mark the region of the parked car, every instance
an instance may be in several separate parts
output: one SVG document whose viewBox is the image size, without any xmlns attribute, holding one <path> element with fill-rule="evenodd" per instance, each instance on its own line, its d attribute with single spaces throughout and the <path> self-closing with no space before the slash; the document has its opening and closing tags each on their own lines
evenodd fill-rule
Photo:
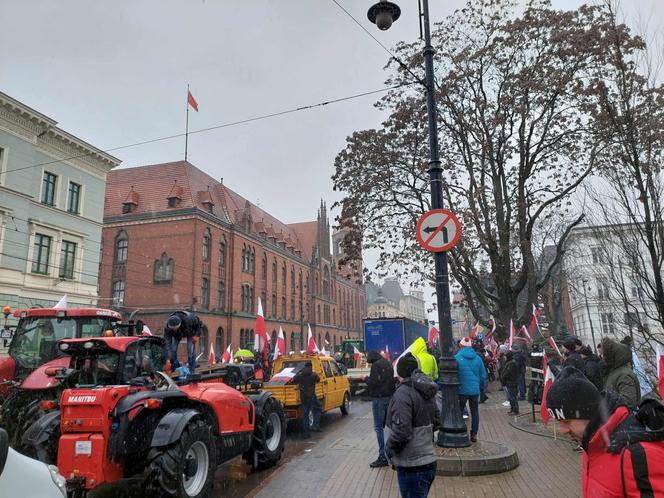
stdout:
<svg viewBox="0 0 664 498">
<path fill-rule="evenodd" d="M 0 496 L 5 497 L 38 498 L 59 498 L 66 497 L 66 480 L 54 465 L 48 465 L 18 453 L 9 446 L 9 438 L 7 432 L 0 427 Z"/>
<path fill-rule="evenodd" d="M 316 395 L 322 404 L 322 411 L 327 412 L 338 407 L 345 416 L 350 410 L 350 386 L 348 378 L 342 369 L 333 358 L 327 356 L 298 354 L 292 354 L 280 357 L 274 362 L 273 369 L 275 373 L 270 381 L 265 384 L 265 389 L 270 391 L 274 397 L 282 403 L 286 417 L 290 419 L 302 419 L 303 413 L 300 398 L 299 387 L 292 382 L 293 378 L 304 366 L 307 361 L 311 361 L 313 371 L 318 374 L 321 380 L 316 386 Z M 314 413 L 310 412 L 310 418 Z"/>
</svg>

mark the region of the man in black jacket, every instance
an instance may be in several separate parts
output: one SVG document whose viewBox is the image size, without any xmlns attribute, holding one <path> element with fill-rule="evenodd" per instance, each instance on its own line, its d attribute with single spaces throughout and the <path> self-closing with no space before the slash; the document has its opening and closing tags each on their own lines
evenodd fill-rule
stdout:
<svg viewBox="0 0 664 498">
<path fill-rule="evenodd" d="M 321 381 L 317 373 L 313 372 L 311 362 L 307 361 L 302 369 L 293 377 L 293 383 L 298 384 L 300 391 L 300 397 L 303 413 L 303 438 L 306 439 L 310 438 L 310 426 L 309 414 L 313 409 L 313 426 L 311 430 L 318 432 L 320 431 L 320 420 L 322 409 L 321 403 L 316 396 L 315 389 L 316 383 Z"/>
<path fill-rule="evenodd" d="M 594 384 L 598 391 L 603 391 L 603 367 L 601 363 L 601 359 L 596 355 L 594 354 L 589 346 L 584 346 L 579 351 L 579 353 L 584 362 L 584 369 L 583 371 L 589 381 Z"/>
<path fill-rule="evenodd" d="M 523 349 L 520 345 L 514 344 L 511 349 L 513 353 L 513 358 L 518 368 L 517 386 L 518 390 L 518 396 L 520 400 L 525 400 L 526 396 L 526 385 L 525 381 L 526 365 L 526 356 Z"/>
<path fill-rule="evenodd" d="M 579 352 L 583 345 L 581 341 L 576 337 L 570 336 L 563 343 L 563 350 L 564 358 L 563 367 L 572 366 L 578 369 L 579 371 L 584 372 L 584 362 Z"/>
<path fill-rule="evenodd" d="M 369 351 L 367 354 L 367 363 L 371 364 L 370 376 L 366 378 L 369 396 L 372 398 L 372 409 L 374 424 L 378 445 L 379 454 L 377 459 L 369 465 L 372 468 L 382 467 L 388 465 L 384 447 L 384 432 L 385 420 L 390 399 L 395 389 L 395 381 L 392 366 L 382 355 L 376 351 Z"/>
<path fill-rule="evenodd" d="M 180 365 L 178 359 L 177 351 L 180 340 L 185 338 L 187 342 L 187 350 L 188 366 L 191 373 L 194 373 L 196 365 L 195 352 L 195 348 L 200 336 L 203 323 L 196 314 L 186 311 L 176 311 L 169 316 L 164 331 L 164 337 L 166 353 L 166 358 L 170 360 L 172 369 L 176 368 Z"/>
<path fill-rule="evenodd" d="M 399 360 L 396 369 L 400 385 L 392 397 L 388 409 L 385 433 L 386 439 L 385 443 L 386 455 L 396 471 L 400 490 L 402 497 L 426 498 L 435 477 L 436 469 L 436 458 L 433 452 L 432 435 L 439 425 L 439 415 L 435 402 L 437 387 L 433 381 L 419 370 L 417 359 L 409 353 Z"/>
<path fill-rule="evenodd" d="M 514 357 L 515 352 L 509 351 L 506 355 L 506 361 L 499 374 L 501 382 L 507 389 L 510 405 L 509 415 L 519 415 L 518 392 L 518 385 L 519 367 Z"/>
</svg>

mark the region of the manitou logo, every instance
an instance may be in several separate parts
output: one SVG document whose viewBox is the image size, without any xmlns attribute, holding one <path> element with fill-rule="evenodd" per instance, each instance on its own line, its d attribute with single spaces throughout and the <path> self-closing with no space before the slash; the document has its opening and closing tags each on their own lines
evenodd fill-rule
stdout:
<svg viewBox="0 0 664 498">
<path fill-rule="evenodd" d="M 68 401 L 70 403 L 92 403 L 96 401 L 96 396 L 94 395 L 82 395 L 78 396 L 69 396 Z"/>
</svg>

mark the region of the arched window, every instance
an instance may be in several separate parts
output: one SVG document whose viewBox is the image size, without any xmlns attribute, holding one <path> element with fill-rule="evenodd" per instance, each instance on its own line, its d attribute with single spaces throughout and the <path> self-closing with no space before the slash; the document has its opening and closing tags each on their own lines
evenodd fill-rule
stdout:
<svg viewBox="0 0 664 498">
<path fill-rule="evenodd" d="M 324 267 L 323 278 L 323 295 L 325 298 L 329 298 L 330 294 L 330 274 L 329 270 L 327 266 Z"/>
<path fill-rule="evenodd" d="M 249 273 L 254 274 L 255 274 L 255 248 L 251 247 L 250 249 L 249 258 Z"/>
<path fill-rule="evenodd" d="M 295 333 L 293 332 L 291 332 L 290 337 L 290 350 L 295 351 L 299 351 L 295 343 Z"/>
<path fill-rule="evenodd" d="M 127 261 L 128 253 L 128 239 L 126 231 L 121 231 L 116 235 L 115 248 L 115 263 L 124 263 Z"/>
<path fill-rule="evenodd" d="M 295 273 L 294 266 L 291 267 L 290 278 L 290 284 L 291 294 L 295 294 Z"/>
<path fill-rule="evenodd" d="M 295 298 L 293 297 L 291 297 L 290 304 L 290 319 L 293 320 L 295 319 Z"/>
<path fill-rule="evenodd" d="M 277 342 L 277 334 L 276 330 L 273 330 L 271 335 L 270 346 L 270 352 L 272 352 L 275 350 L 275 346 Z"/>
<path fill-rule="evenodd" d="M 261 267 L 261 276 L 263 280 L 267 280 L 267 257 L 266 253 L 263 253 Z"/>
<path fill-rule="evenodd" d="M 201 285 L 201 306 L 206 309 L 210 308 L 209 307 L 210 297 L 210 288 L 209 279 L 205 278 L 202 278 Z"/>
<path fill-rule="evenodd" d="M 155 284 L 162 283 L 168 283 L 172 282 L 173 275 L 174 269 L 174 262 L 172 258 L 169 258 L 166 252 L 162 252 L 160 259 L 154 261 L 153 276 L 153 280 Z"/>
<path fill-rule="evenodd" d="M 282 268 L 282 290 L 285 295 L 286 289 L 286 281 L 287 275 L 286 264 L 284 261 Z"/>
<path fill-rule="evenodd" d="M 125 280 L 118 280 L 113 283 L 112 288 L 112 292 L 113 306 L 118 307 L 122 306 L 124 302 L 125 292 Z"/>
<path fill-rule="evenodd" d="M 243 243 L 242 250 L 242 263 L 241 267 L 243 272 L 247 272 L 248 270 L 248 250 L 245 243 L 244 245 Z"/>
<path fill-rule="evenodd" d="M 217 308 L 220 312 L 225 310 L 225 284 L 222 280 L 218 282 L 217 304 Z"/>
<path fill-rule="evenodd" d="M 319 349 L 321 349 L 323 345 L 321 341 L 321 335 L 322 334 L 318 333 L 317 340 L 317 345 Z"/>
<path fill-rule="evenodd" d="M 201 329 L 200 337 L 198 342 L 199 348 L 198 354 L 203 354 L 204 359 L 205 358 L 206 348 L 208 343 L 209 345 L 209 335 L 207 326 L 203 325 Z"/>
<path fill-rule="evenodd" d="M 223 267 L 225 267 L 226 259 L 226 239 L 225 235 L 221 235 L 221 240 L 219 246 L 219 257 L 218 266 Z"/>
<path fill-rule="evenodd" d="M 215 352 L 216 356 L 221 356 L 223 353 L 226 347 L 225 339 L 224 335 L 224 331 L 222 327 L 218 327 L 215 338 Z"/>
<path fill-rule="evenodd" d="M 286 298 L 284 297 L 282 297 L 281 304 L 281 317 L 282 319 L 286 319 L 287 318 L 286 311 Z"/>
<path fill-rule="evenodd" d="M 209 228 L 206 228 L 205 233 L 203 239 L 203 261 L 208 261 L 210 260 L 211 250 L 211 236 Z"/>
<path fill-rule="evenodd" d="M 276 256 L 273 261 L 272 268 L 272 273 L 273 287 L 276 288 L 277 284 L 278 272 L 278 268 Z"/>
<path fill-rule="evenodd" d="M 245 285 L 241 285 L 241 311 L 244 312 L 246 308 L 246 293 L 245 295 L 246 290 Z"/>
<path fill-rule="evenodd" d="M 324 345 L 326 350 L 327 350 L 330 344 L 330 336 L 329 332 L 326 332 L 325 335 L 325 340 Z"/>
</svg>

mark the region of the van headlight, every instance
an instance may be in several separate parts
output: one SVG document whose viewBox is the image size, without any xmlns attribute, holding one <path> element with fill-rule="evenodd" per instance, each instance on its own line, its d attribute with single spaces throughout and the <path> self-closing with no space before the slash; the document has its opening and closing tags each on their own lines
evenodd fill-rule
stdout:
<svg viewBox="0 0 664 498">
<path fill-rule="evenodd" d="M 55 465 L 48 465 L 48 469 L 50 473 L 51 477 L 53 481 L 62 493 L 63 497 L 67 497 L 66 488 L 66 480 L 60 473 L 58 469 Z"/>
</svg>

